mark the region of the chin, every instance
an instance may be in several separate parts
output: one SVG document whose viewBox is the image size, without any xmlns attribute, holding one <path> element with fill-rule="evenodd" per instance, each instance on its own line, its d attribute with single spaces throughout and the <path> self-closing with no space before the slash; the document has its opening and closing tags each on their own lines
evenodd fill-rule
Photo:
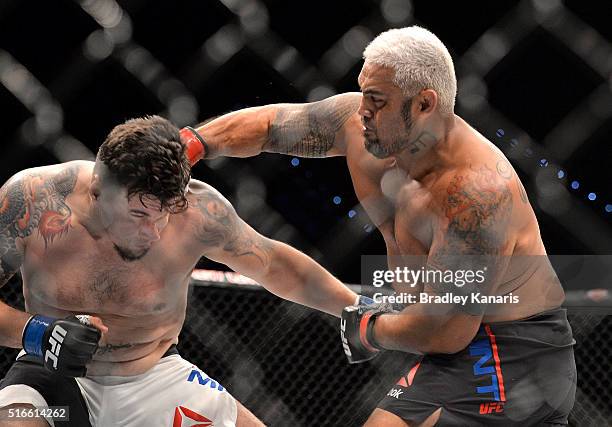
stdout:
<svg viewBox="0 0 612 427">
<path fill-rule="evenodd" d="M 389 157 L 390 155 L 382 146 L 378 140 L 374 141 L 371 141 L 366 139 L 365 143 L 365 147 L 367 151 L 377 158 L 380 159 L 384 159 Z"/>
<path fill-rule="evenodd" d="M 124 261 L 130 262 L 139 260 L 145 256 L 149 252 L 149 248 L 134 250 L 123 247 L 117 246 L 119 245 L 114 245 L 115 250 Z"/>
</svg>

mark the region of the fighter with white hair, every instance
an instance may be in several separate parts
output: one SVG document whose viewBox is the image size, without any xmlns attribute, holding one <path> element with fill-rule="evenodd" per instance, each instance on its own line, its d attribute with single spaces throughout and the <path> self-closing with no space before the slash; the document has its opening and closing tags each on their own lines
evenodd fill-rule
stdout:
<svg viewBox="0 0 612 427">
<path fill-rule="evenodd" d="M 394 284 L 395 289 L 419 297 L 399 313 L 368 305 L 346 307 L 341 322 L 343 346 L 350 362 L 366 361 L 385 349 L 423 354 L 419 361 L 410 366 L 369 418 L 367 426 L 565 425 L 574 401 L 576 376 L 571 328 L 562 305 L 564 292 L 546 256 L 537 221 L 521 181 L 501 151 L 453 112 L 457 86 L 452 58 L 443 43 L 429 31 L 415 26 L 383 32 L 364 50 L 365 61 L 358 80 L 362 93 L 344 93 L 318 102 L 302 104 L 280 104 L 249 108 L 224 115 L 198 128 L 193 134 L 205 142 L 205 158 L 224 156 L 244 157 L 269 152 L 308 157 L 345 156 L 357 196 L 365 210 L 385 238 L 390 271 L 408 254 L 423 257 L 426 271 L 460 273 L 479 265 L 487 277 L 477 284 L 422 282 L 407 290 Z"/>
</svg>

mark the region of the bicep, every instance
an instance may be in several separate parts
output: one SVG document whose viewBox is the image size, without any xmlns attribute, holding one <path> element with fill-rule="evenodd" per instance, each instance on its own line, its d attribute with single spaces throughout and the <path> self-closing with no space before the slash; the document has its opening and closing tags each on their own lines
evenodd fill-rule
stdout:
<svg viewBox="0 0 612 427">
<path fill-rule="evenodd" d="M 275 106 L 276 112 L 270 123 L 268 139 L 262 151 L 294 155 L 302 157 L 324 157 L 345 154 L 347 127 L 356 122 L 355 116 L 358 110 L 361 100 L 361 93 L 344 93 L 316 102 L 304 104 L 279 104 Z"/>
</svg>

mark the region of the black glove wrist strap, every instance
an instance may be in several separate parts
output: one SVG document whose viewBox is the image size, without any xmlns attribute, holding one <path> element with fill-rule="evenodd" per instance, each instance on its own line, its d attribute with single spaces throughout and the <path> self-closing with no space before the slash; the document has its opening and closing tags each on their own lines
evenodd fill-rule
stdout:
<svg viewBox="0 0 612 427">
<path fill-rule="evenodd" d="M 377 317 L 385 313 L 381 312 L 366 312 L 362 318 L 360 328 L 360 332 L 361 340 L 364 345 L 368 350 L 373 352 L 377 352 L 384 349 L 383 347 L 378 344 L 374 338 L 374 327 Z"/>
</svg>

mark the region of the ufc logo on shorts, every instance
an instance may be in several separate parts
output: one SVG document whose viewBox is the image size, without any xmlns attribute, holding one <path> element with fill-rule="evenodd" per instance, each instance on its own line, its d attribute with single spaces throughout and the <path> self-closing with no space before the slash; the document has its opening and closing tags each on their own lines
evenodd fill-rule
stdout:
<svg viewBox="0 0 612 427">
<path fill-rule="evenodd" d="M 344 351 L 347 356 L 351 356 L 351 352 L 348 343 L 347 339 L 345 338 L 346 320 L 342 319 L 341 322 L 341 338 L 342 344 Z"/>
<path fill-rule="evenodd" d="M 51 345 L 51 349 L 46 351 L 45 356 L 45 362 L 50 358 L 53 362 L 53 368 L 57 370 L 57 363 L 61 348 L 61 342 L 62 344 L 67 333 L 67 331 L 59 325 L 56 325 L 53 330 L 49 339 L 49 344 Z"/>
<path fill-rule="evenodd" d="M 484 403 L 480 404 L 479 413 L 482 414 L 490 414 L 494 412 L 498 413 L 503 412 L 504 407 L 502 402 L 491 402 L 489 403 Z"/>
</svg>

